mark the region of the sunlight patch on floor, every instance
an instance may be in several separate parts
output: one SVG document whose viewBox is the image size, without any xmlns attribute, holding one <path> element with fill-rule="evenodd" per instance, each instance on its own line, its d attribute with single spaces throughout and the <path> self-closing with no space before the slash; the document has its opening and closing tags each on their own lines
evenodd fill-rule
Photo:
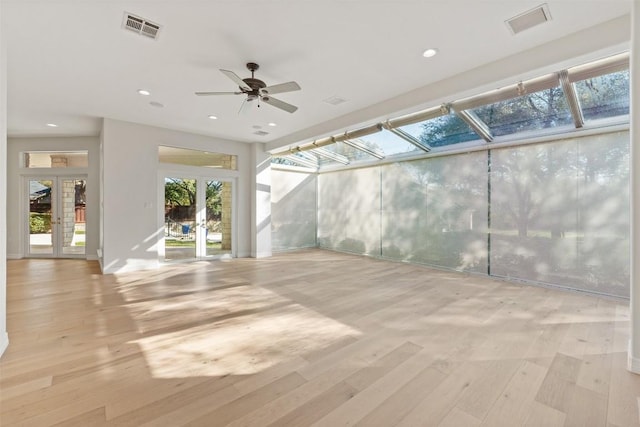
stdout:
<svg viewBox="0 0 640 427">
<path fill-rule="evenodd" d="M 277 364 L 325 347 L 348 336 L 359 336 L 359 331 L 297 304 L 291 304 L 269 312 L 263 312 L 231 318 L 223 321 L 193 327 L 187 332 L 183 330 L 144 338 L 135 341 L 143 350 L 150 370 L 155 378 L 177 378 L 196 376 L 248 375 L 259 372 Z"/>
</svg>

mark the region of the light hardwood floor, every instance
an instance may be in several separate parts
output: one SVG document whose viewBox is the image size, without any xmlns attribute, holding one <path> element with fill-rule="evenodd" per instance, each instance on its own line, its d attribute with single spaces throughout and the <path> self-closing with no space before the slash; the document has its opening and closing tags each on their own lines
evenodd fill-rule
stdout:
<svg viewBox="0 0 640 427">
<path fill-rule="evenodd" d="M 137 426 L 434 426 L 586 426 L 639 427 L 640 377 L 625 371 L 629 313 L 627 303 L 319 250 L 306 250 L 266 258 L 172 265 L 158 270 L 103 277 L 96 263 L 74 260 L 16 260 L 8 262 L 8 323 L 10 346 L 0 361 L 0 425 Z"/>
</svg>

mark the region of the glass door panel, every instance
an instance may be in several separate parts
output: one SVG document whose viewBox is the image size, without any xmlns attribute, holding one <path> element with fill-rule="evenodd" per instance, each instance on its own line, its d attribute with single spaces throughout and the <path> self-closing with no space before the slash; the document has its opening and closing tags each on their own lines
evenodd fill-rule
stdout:
<svg viewBox="0 0 640 427">
<path fill-rule="evenodd" d="M 212 180 L 206 181 L 206 229 L 205 233 L 206 239 L 206 250 L 203 254 L 208 257 L 232 254 L 232 183 Z"/>
<path fill-rule="evenodd" d="M 28 181 L 29 201 L 29 216 L 28 255 L 54 255 L 53 236 L 53 231 L 55 226 L 55 222 L 53 214 L 53 193 L 54 181 L 50 179 L 31 179 Z"/>
<path fill-rule="evenodd" d="M 59 185 L 61 201 L 59 205 L 61 211 L 60 218 L 59 230 L 62 235 L 61 242 L 63 255 L 85 255 L 85 247 L 86 225 L 85 220 L 86 198 L 86 180 L 82 179 L 70 179 L 67 178 L 59 180 Z"/>
<path fill-rule="evenodd" d="M 165 182 L 165 260 L 184 260 L 196 258 L 196 221 L 197 183 L 195 179 L 178 178 L 168 177 Z"/>
</svg>

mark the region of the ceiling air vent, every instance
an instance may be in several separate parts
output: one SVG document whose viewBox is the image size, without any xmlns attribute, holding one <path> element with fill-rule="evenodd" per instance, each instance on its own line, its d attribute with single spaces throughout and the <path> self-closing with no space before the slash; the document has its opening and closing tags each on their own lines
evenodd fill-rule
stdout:
<svg viewBox="0 0 640 427">
<path fill-rule="evenodd" d="M 542 4 L 542 5 L 516 16 L 506 21 L 505 22 L 512 33 L 515 35 L 523 31 L 551 20 L 551 16 L 547 4 Z"/>
<path fill-rule="evenodd" d="M 125 12 L 124 17 L 123 24 L 123 28 L 137 33 L 144 36 L 154 39 L 158 38 L 158 34 L 161 27 L 157 24 L 144 19 L 138 16 Z"/>
<path fill-rule="evenodd" d="M 329 98 L 328 98 L 322 101 L 324 102 L 335 106 L 343 103 L 347 101 L 347 100 L 338 96 L 333 96 Z"/>
<path fill-rule="evenodd" d="M 269 134 L 268 132 L 262 131 L 260 130 L 253 133 L 256 135 L 261 136 L 265 136 Z"/>
</svg>

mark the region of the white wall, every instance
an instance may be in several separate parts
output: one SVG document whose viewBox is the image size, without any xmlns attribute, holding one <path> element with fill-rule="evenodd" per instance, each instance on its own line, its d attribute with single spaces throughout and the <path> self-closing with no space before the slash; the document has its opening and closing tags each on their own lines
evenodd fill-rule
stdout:
<svg viewBox="0 0 640 427">
<path fill-rule="evenodd" d="M 35 138 L 9 138 L 7 146 L 7 199 L 9 203 L 9 208 L 7 212 L 7 256 L 14 259 L 21 258 L 25 255 L 26 244 L 25 233 L 27 225 L 26 219 L 22 214 L 21 206 L 27 205 L 23 192 L 24 184 L 21 175 L 50 173 L 51 169 L 31 169 L 21 168 L 21 152 L 47 150 L 67 151 L 88 150 L 89 167 L 79 169 L 73 168 L 55 169 L 56 174 L 67 174 L 71 176 L 77 174 L 87 174 L 86 248 L 87 259 L 97 259 L 99 215 L 98 205 L 99 201 L 99 141 L 98 137 L 39 137 Z"/>
<path fill-rule="evenodd" d="M 318 174 L 305 169 L 288 166 L 271 167 L 271 220 L 272 242 L 273 251 L 282 251 L 307 247 L 317 247 L 317 198 Z"/>
<path fill-rule="evenodd" d="M 6 184 L 0 184 L 0 355 L 2 355 L 8 345 L 8 337 L 6 325 L 6 236 Z M 7 100 L 6 71 L 6 44 L 2 24 L 2 6 L 0 3 L 0 177 L 4 177 L 0 181 L 0 183 L 6 183 L 6 152 L 7 148 L 6 133 Z"/>
<path fill-rule="evenodd" d="M 251 255 L 251 207 L 253 198 L 251 194 L 251 183 L 254 179 L 252 161 L 252 145 L 109 119 L 105 119 L 102 132 L 102 192 L 103 202 L 102 257 L 101 261 L 104 274 L 159 267 L 157 244 L 164 231 L 158 224 L 158 213 L 164 204 L 164 200 L 159 200 L 159 172 L 158 149 L 160 145 L 238 155 L 238 175 L 236 204 L 235 208 L 237 225 L 236 253 L 239 258 Z"/>
<path fill-rule="evenodd" d="M 264 150 L 264 146 L 256 144 L 251 147 L 251 163 L 252 167 L 251 188 L 252 197 L 251 202 L 251 256 L 257 258 L 272 256 L 271 227 L 271 155 Z"/>
</svg>

